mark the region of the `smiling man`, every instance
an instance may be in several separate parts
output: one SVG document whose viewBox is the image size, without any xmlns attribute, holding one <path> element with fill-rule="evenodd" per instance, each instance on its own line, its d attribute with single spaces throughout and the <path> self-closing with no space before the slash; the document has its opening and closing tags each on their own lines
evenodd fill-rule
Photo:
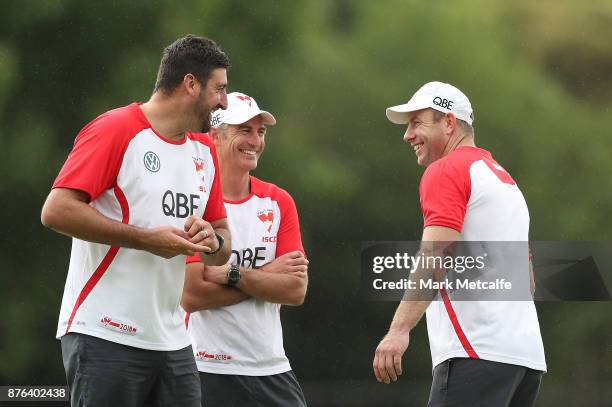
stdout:
<svg viewBox="0 0 612 407">
<path fill-rule="evenodd" d="M 534 406 L 542 375 L 546 368 L 544 353 L 534 301 L 452 301 L 446 291 L 437 291 L 408 294 L 398 307 L 388 332 L 376 349 L 373 367 L 376 378 L 386 383 L 397 380 L 402 371 L 402 357 L 408 346 L 410 333 L 426 311 L 428 333 L 434 370 L 429 406 L 506 406 L 517 407 Z M 496 162 L 488 151 L 475 146 L 472 108 L 467 96 L 454 86 L 439 82 L 430 82 L 421 87 L 406 104 L 390 107 L 386 111 L 389 121 L 408 125 L 403 139 L 413 147 L 419 165 L 427 167 L 422 177 L 419 190 L 424 222 L 423 247 L 429 247 L 429 241 L 442 248 L 447 242 L 464 241 L 493 241 L 528 242 L 529 213 L 522 193 L 510 175 Z"/>
<path fill-rule="evenodd" d="M 147 103 L 135 103 L 106 112 L 85 126 L 77 136 L 72 150 L 54 183 L 42 212 L 42 223 L 59 232 L 73 237 L 72 250 L 57 330 L 73 406 L 200 406 L 200 386 L 189 339 L 185 331 L 179 304 L 183 286 L 185 256 L 198 253 L 207 264 L 224 264 L 230 256 L 230 245 L 226 214 L 222 201 L 215 149 L 211 139 L 201 131 L 208 129 L 212 111 L 226 107 L 228 56 L 209 38 L 188 35 L 175 41 L 164 50 L 154 91 Z"/>
<path fill-rule="evenodd" d="M 260 110 L 255 100 L 247 95 L 235 92 L 228 95 L 228 109 L 213 114 L 211 135 L 217 148 L 220 166 L 224 200 L 232 239 L 232 252 L 230 264 L 219 266 L 203 265 L 195 255 L 188 259 L 182 305 L 188 313 L 187 322 L 202 385 L 202 404 L 208 407 L 223 406 L 305 406 L 306 402 L 299 384 L 284 352 L 280 312 L 281 304 L 300 305 L 304 299 L 308 282 L 307 271 L 308 262 L 303 249 L 296 206 L 290 195 L 276 185 L 259 180 L 250 174 L 256 167 L 266 144 L 266 126 L 273 126 L 277 122 L 270 113 Z"/>
</svg>

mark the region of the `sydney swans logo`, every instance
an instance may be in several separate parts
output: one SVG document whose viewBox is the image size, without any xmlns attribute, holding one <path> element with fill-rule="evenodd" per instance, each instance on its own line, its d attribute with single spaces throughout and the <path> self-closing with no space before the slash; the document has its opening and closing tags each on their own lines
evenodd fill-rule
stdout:
<svg viewBox="0 0 612 407">
<path fill-rule="evenodd" d="M 272 210 L 266 210 L 258 213 L 257 216 L 264 224 L 267 228 L 267 231 L 270 232 L 272 226 L 274 221 L 274 214 Z"/>
<path fill-rule="evenodd" d="M 205 170 L 204 161 L 202 158 L 196 157 L 192 157 L 196 172 L 200 183 L 199 190 L 201 192 L 206 192 L 206 190 L 205 183 L 206 185 Z"/>
</svg>

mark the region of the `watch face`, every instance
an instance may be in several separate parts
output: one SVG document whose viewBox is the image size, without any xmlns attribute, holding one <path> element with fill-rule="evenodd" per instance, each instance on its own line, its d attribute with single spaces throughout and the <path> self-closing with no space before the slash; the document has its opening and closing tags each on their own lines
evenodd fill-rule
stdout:
<svg viewBox="0 0 612 407">
<path fill-rule="evenodd" d="M 232 265 L 228 273 L 228 285 L 232 286 L 236 284 L 237 284 L 241 277 L 239 267 L 236 265 Z"/>
</svg>

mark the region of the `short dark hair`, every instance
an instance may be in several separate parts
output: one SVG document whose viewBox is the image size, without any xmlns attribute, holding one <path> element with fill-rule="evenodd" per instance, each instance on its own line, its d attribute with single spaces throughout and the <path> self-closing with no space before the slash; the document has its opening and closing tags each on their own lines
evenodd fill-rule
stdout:
<svg viewBox="0 0 612 407">
<path fill-rule="evenodd" d="M 214 70 L 220 68 L 229 69 L 230 62 L 228 57 L 215 42 L 208 38 L 189 34 L 187 36 L 180 38 L 165 48 L 162 57 L 154 90 L 169 93 L 177 87 L 183 80 L 184 76 L 190 73 L 194 75 L 200 83 L 205 84 Z"/>
</svg>

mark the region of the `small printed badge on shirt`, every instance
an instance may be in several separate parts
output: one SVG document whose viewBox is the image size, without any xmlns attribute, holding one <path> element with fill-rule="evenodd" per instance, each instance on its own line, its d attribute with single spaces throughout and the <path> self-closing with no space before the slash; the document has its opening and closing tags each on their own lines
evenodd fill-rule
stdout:
<svg viewBox="0 0 612 407">
<path fill-rule="evenodd" d="M 149 151 L 144 154 L 143 160 L 145 168 L 151 172 L 155 173 L 159 171 L 161 166 L 161 162 L 159 158 L 155 152 Z"/>
<path fill-rule="evenodd" d="M 206 188 L 205 186 L 206 182 L 205 175 L 204 161 L 202 158 L 196 157 L 192 157 L 195 167 L 196 172 L 201 183 L 200 187 L 199 188 L 200 192 L 206 192 Z"/>
<path fill-rule="evenodd" d="M 205 351 L 199 351 L 194 354 L 194 355 L 196 359 L 207 362 L 227 362 L 231 360 L 232 359 L 231 355 L 224 354 L 218 353 L 220 354 L 210 353 L 209 353 Z"/>
<path fill-rule="evenodd" d="M 135 335 L 137 332 L 137 327 L 132 324 L 128 323 L 106 316 L 100 319 L 100 325 L 110 330 L 125 334 L 131 335 Z"/>
<path fill-rule="evenodd" d="M 268 209 L 269 210 L 259 211 L 257 214 L 258 219 L 265 224 L 266 227 L 268 232 L 270 232 L 274 221 L 274 214 L 272 210 Z"/>
</svg>

